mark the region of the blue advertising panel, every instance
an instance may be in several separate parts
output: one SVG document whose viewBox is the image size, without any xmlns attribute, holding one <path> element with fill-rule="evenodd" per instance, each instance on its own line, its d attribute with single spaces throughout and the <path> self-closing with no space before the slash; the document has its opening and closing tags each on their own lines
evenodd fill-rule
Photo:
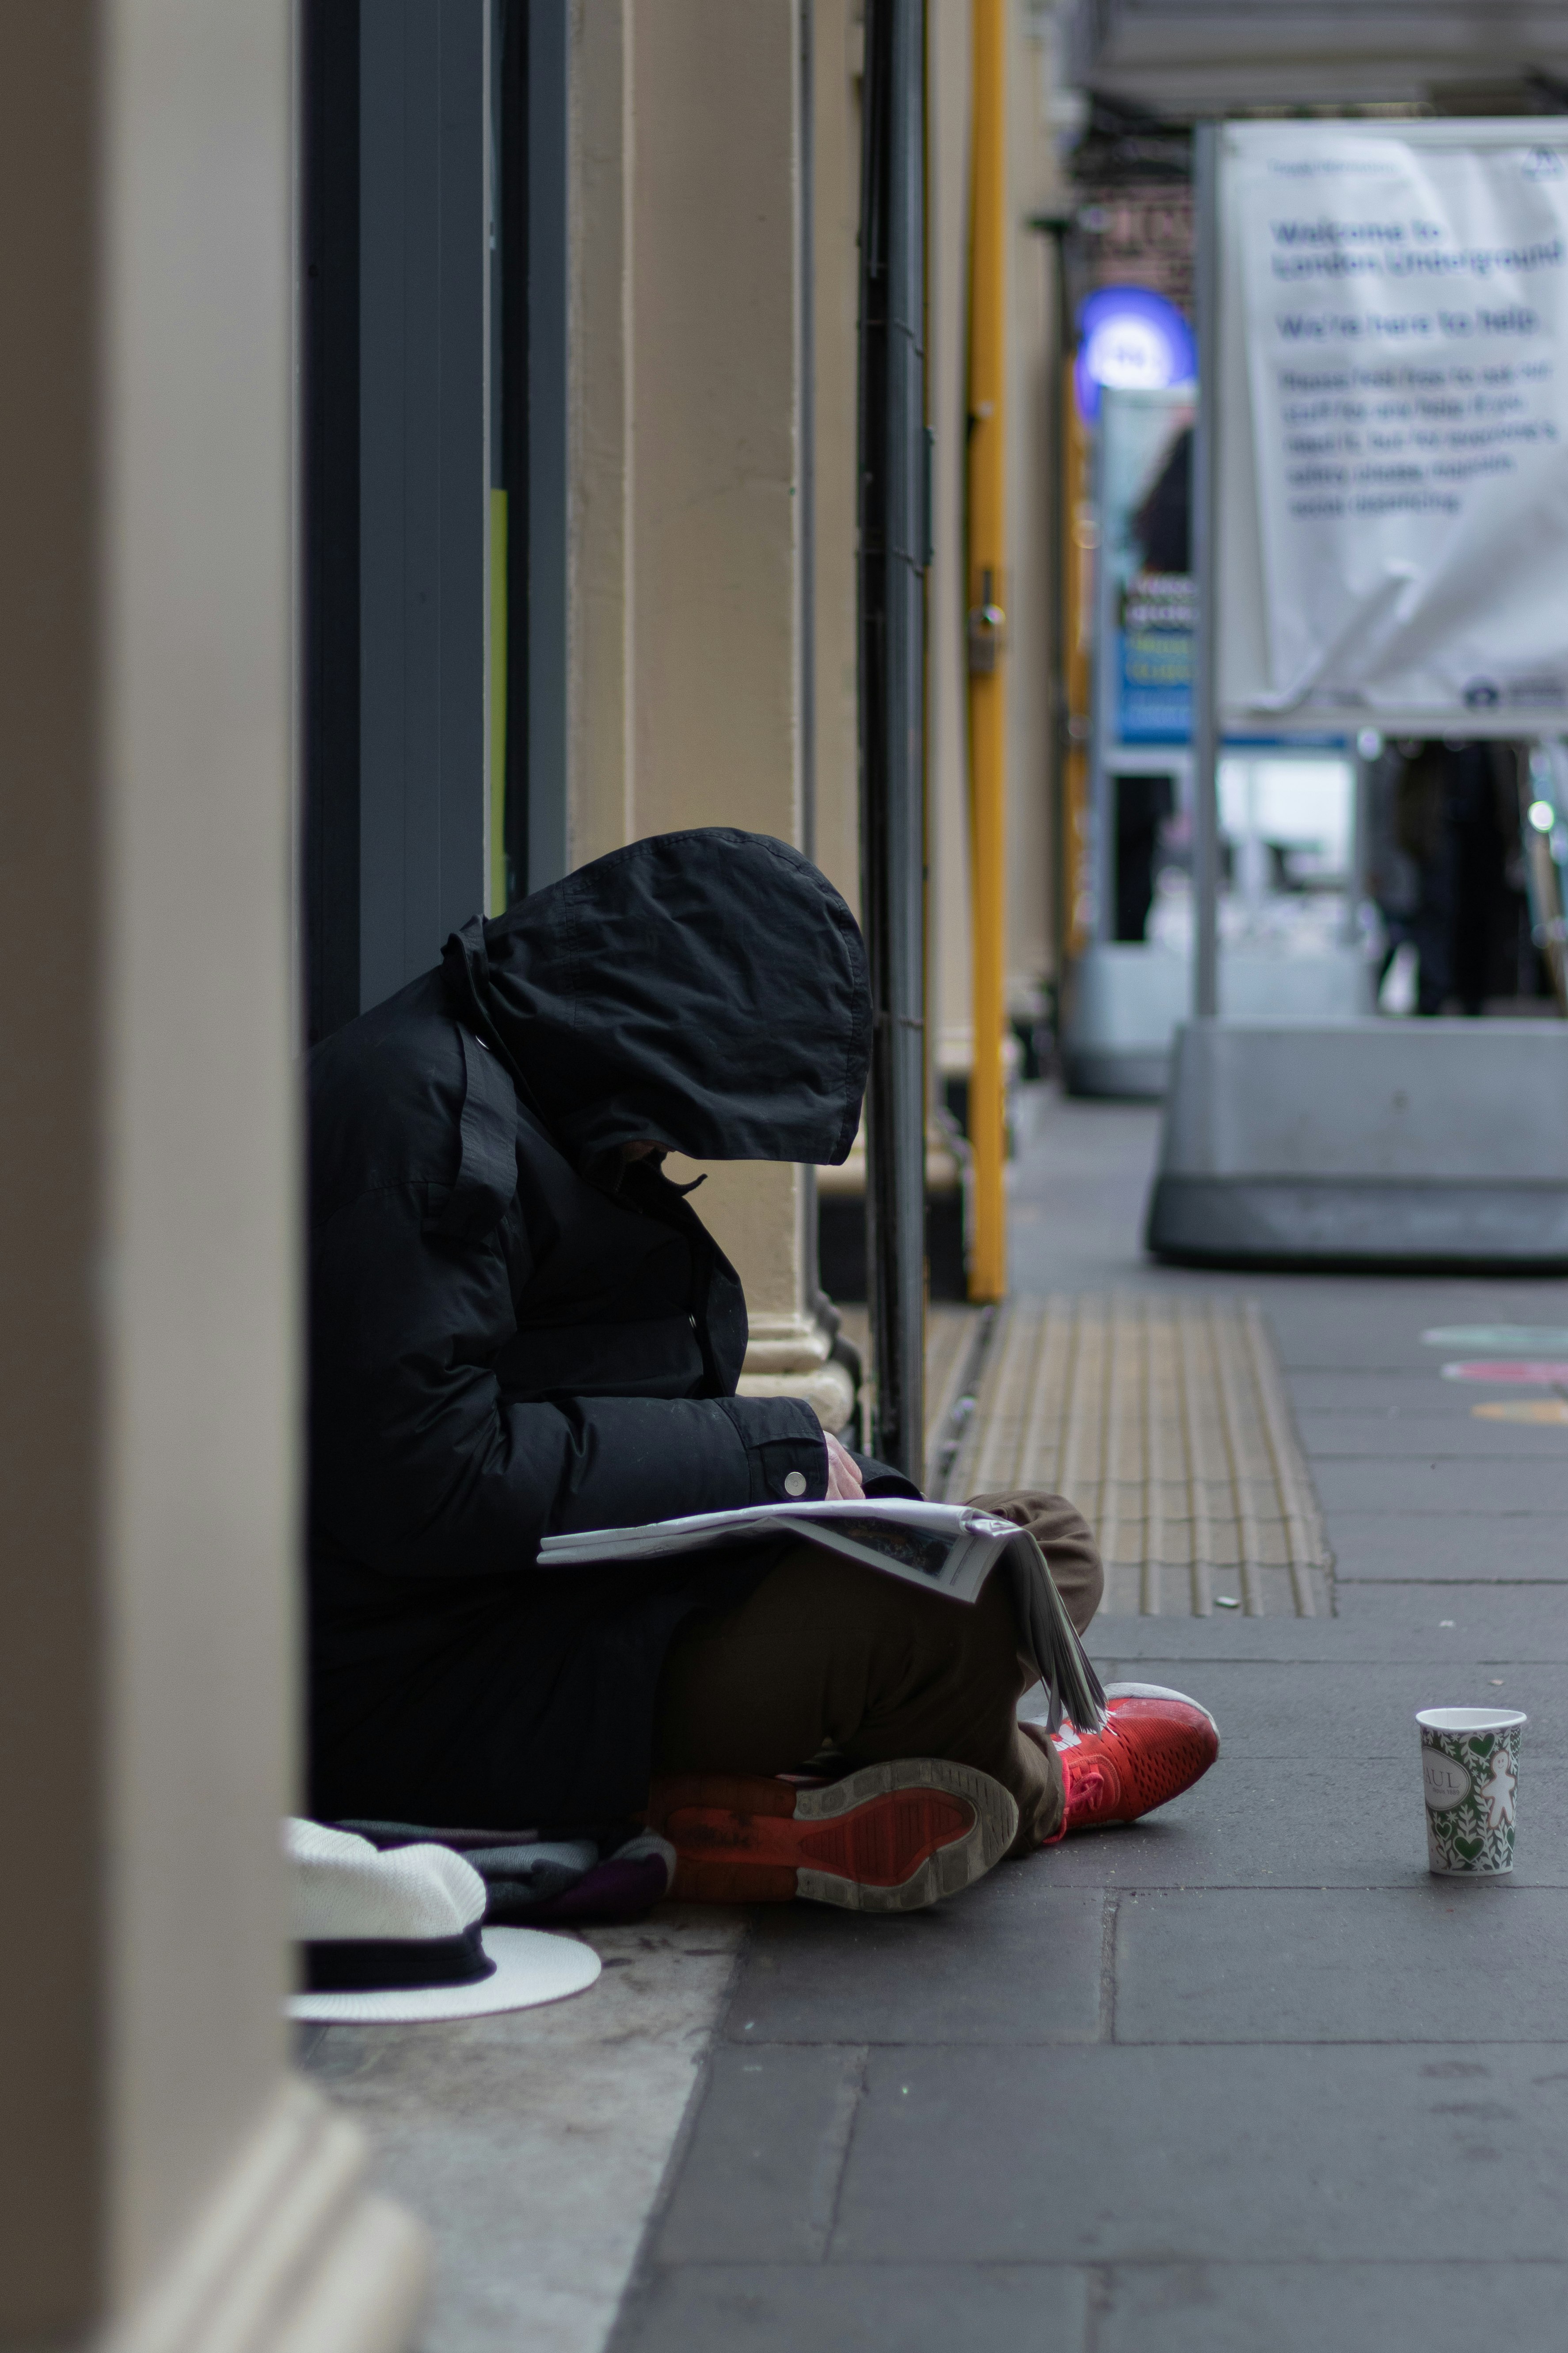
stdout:
<svg viewBox="0 0 1568 2353">
<path fill-rule="evenodd" d="M 1191 569 L 1190 513 L 1191 446 L 1196 398 L 1191 384 L 1158 389 L 1104 388 L 1100 405 L 1099 459 L 1101 559 L 1105 568 L 1104 619 L 1108 641 L 1100 649 L 1111 707 L 1101 706 L 1110 741 L 1126 745 L 1187 744 L 1192 727 L 1192 671 L 1196 590 Z"/>
</svg>

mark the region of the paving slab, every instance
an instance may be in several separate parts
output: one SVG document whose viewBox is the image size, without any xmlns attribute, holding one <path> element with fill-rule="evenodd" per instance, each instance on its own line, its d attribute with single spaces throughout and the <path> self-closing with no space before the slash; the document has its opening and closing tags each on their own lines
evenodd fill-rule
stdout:
<svg viewBox="0 0 1568 2353">
<path fill-rule="evenodd" d="M 1430 1345 L 1421 1336 L 1426 1329 L 1482 1326 L 1568 1327 L 1568 1283 L 1527 1282 L 1511 1284 L 1410 1277 L 1389 1280 L 1373 1276 L 1312 1275 L 1262 1277 L 1247 1286 L 1265 1305 L 1282 1359 L 1300 1369 L 1436 1370 L 1444 1359 L 1468 1352 L 1459 1345 Z"/>
<path fill-rule="evenodd" d="M 1013 1281 L 1022 1293 L 1134 1293 L 1147 1303 L 1261 1303 L 1338 1567 L 1319 1616 L 1102 1617 L 1089 1643 L 1107 1676 L 1176 1684 L 1215 1709 L 1225 1740 L 1219 1765 L 1199 1788 L 1141 1824 L 1003 1866 L 965 1898 L 902 1922 L 784 1908 L 759 1917 L 616 2341 L 616 2353 L 837 2353 L 1028 2346 L 1052 2353 L 1468 2353 L 1480 2341 L 1554 2346 L 1568 2288 L 1568 1736 L 1558 1698 L 1568 1657 L 1568 1433 L 1474 1419 L 1487 1390 L 1447 1382 L 1423 1331 L 1443 1325 L 1568 1325 L 1568 1282 L 1213 1274 L 1151 1266 L 1138 1246 L 1159 1116 L 1139 1106 L 1058 1104 L 1030 1094 L 1013 1178 Z M 1441 1703 L 1521 1704 L 1528 1713 L 1517 1872 L 1500 1883 L 1439 1882 L 1426 1869 L 1414 1709 Z M 1479 2228 L 1486 2260 L 1457 2261 Z"/>
<path fill-rule="evenodd" d="M 1429 1662 L 1368 1663 L 1357 1660 L 1326 1675 L 1320 1662 L 1282 1664 L 1203 1662 L 1184 1676 L 1180 1688 L 1210 1710 L 1220 1726 L 1223 1745 L 1220 1769 L 1228 1778 L 1238 1766 L 1254 1759 L 1296 1758 L 1308 1765 L 1327 1754 L 1351 1758 L 1411 1758 L 1416 1748 L 1415 1710 L 1436 1704 L 1521 1708 L 1531 1717 L 1524 1734 L 1526 1758 L 1568 1760 L 1568 1725 L 1562 1714 L 1563 1671 L 1555 1665 L 1458 1662 L 1437 1672 Z"/>
<path fill-rule="evenodd" d="M 1175 2263 L 1111 2268 L 1097 2281 L 1094 2353 L 1324 2353 L 1324 2348 L 1376 2348 L 1376 2353 L 1475 2353 L 1483 2345 L 1542 2349 L 1562 2342 L 1568 2266 L 1548 2261 L 1522 2264 L 1461 2259 L 1416 2263 Z"/>
<path fill-rule="evenodd" d="M 1428 1655 L 1418 1644 L 1439 1638 L 1447 1654 L 1511 1660 L 1568 1662 L 1568 1578 L 1498 1584 L 1487 1582 L 1433 1584 L 1342 1580 L 1336 1588 L 1337 1619 L 1356 1643 L 1358 1655 L 1376 1658 L 1385 1641 L 1405 1641 L 1406 1657 Z"/>
<path fill-rule="evenodd" d="M 710 2261 L 720 2253 L 727 2263 L 809 2263 L 823 2260 L 832 2234 L 841 2175 L 869 2058 L 865 2049 L 832 2044 L 812 2047 L 776 2044 L 753 2048 L 724 2047 L 715 2051 L 679 2175 L 652 2242 L 651 2254 L 660 2263 Z"/>
<path fill-rule="evenodd" d="M 1047 1874 L 1061 1887 L 1425 1887 L 1428 1878 L 1417 1748 L 1414 1734 L 1407 1757 L 1345 1759 L 1328 1745 L 1316 1759 L 1258 1760 L 1228 1769 L 1225 1756 L 1200 1787 L 1141 1822 L 1096 1835 L 1074 1838 L 1006 1869 Z M 1550 1887 L 1568 1886 L 1568 1766 L 1532 1758 L 1521 1770 L 1515 1883 Z"/>
<path fill-rule="evenodd" d="M 1558 1478 L 1565 1493 L 1563 1508 L 1514 1513 L 1500 1508 L 1414 1511 L 1337 1507 L 1329 1513 L 1329 1537 L 1334 1552 L 1336 1583 L 1384 1578 L 1420 1581 L 1568 1582 L 1568 1468 Z"/>
<path fill-rule="evenodd" d="M 1144 1674 L 1161 1662 L 1173 1669 L 1199 1661 L 1289 1662 L 1309 1661 L 1331 1665 L 1392 1661 L 1568 1662 L 1568 1578 L 1497 1580 L 1482 1577 L 1426 1581 L 1406 1578 L 1340 1580 L 1335 1588 L 1336 1616 L 1310 1620 L 1246 1617 L 1242 1612 L 1217 1612 L 1205 1620 L 1128 1616 L 1092 1624 L 1085 1645 L 1102 1674 L 1182 1683 L 1180 1675 Z"/>
<path fill-rule="evenodd" d="M 1474 2056 L 1475 2045 L 1552 2041 L 1568 2055 L 1568 1890 L 1428 1876 L 1425 1881 L 1388 1889 L 1130 1892 L 1117 1905 L 1114 1932 L 1115 2032 L 1118 2042 L 1457 2042 L 1472 2053 L 1454 2063 L 1457 2083 L 1487 2084 L 1489 2061 Z"/>
<path fill-rule="evenodd" d="M 1312 1476 L 1323 1511 L 1332 1519 L 1339 1514 L 1384 1514 L 1400 1518 L 1436 1514 L 1512 1524 L 1530 1516 L 1556 1519 L 1560 1526 L 1568 1505 L 1568 1458 L 1558 1461 L 1502 1461 L 1457 1460 L 1451 1457 L 1317 1461 Z"/>
<path fill-rule="evenodd" d="M 1568 2069 L 1561 2045 L 1426 2046 L 1158 2046 L 871 2052 L 830 2250 L 836 2258 L 868 2262 L 1441 2261 L 1453 2253 L 1456 2231 L 1483 2231 L 1490 2259 L 1561 2263 L 1568 2259 L 1568 2210 L 1560 2190 L 1568 2158 Z M 1456 2075 L 1456 2063 L 1485 2065 L 1485 2077 Z"/>
<path fill-rule="evenodd" d="M 1303 1427 L 1317 1414 L 1360 1421 L 1371 1429 L 1410 1420 L 1463 1421 L 1475 1403 L 1504 1392 L 1443 1380 L 1439 1367 L 1447 1357 L 1435 1352 L 1422 1367 L 1394 1372 L 1292 1369 L 1289 1386 L 1298 1422 Z"/>
<path fill-rule="evenodd" d="M 1385 1461 L 1542 1463 L 1555 1470 L 1568 1487 L 1568 1426 L 1546 1428 L 1478 1419 L 1468 1409 L 1459 1413 L 1373 1417 L 1343 1411 L 1310 1411 L 1298 1414 L 1295 1420 L 1302 1450 L 1317 1479 L 1321 1465 L 1332 1461 L 1373 1459 Z M 1471 1391 L 1472 1399 L 1478 1403 L 1488 1392 Z"/>
<path fill-rule="evenodd" d="M 741 2272 L 723 2263 L 655 2272 L 646 2301 L 615 2338 L 615 2353 L 729 2353 L 739 2344 L 752 2353 L 999 2353 L 1000 2348 L 1032 2348 L 1032 2353 L 1088 2353 L 1089 2276 L 1078 2267 L 836 2263 L 814 2268 L 757 2265 Z"/>
<path fill-rule="evenodd" d="M 964 1896 L 903 1917 L 876 1918 L 805 1906 L 769 1907 L 761 1914 L 731 2001 L 724 2032 L 731 2042 L 964 2043 L 1018 2040 L 1092 2041 L 1099 2034 L 1103 1907 L 1097 1894 L 1055 1885 L 1048 1875 L 1022 1865 L 999 1870 Z"/>
</svg>

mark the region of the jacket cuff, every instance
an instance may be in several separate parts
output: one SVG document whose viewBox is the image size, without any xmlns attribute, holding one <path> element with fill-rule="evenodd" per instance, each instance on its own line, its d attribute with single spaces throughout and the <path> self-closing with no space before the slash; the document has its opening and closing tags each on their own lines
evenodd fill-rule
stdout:
<svg viewBox="0 0 1568 2353">
<path fill-rule="evenodd" d="M 875 1458 L 850 1450 L 854 1461 L 861 1474 L 865 1494 L 869 1498 L 924 1500 L 923 1492 L 905 1476 Z"/>
<path fill-rule="evenodd" d="M 811 1407 L 801 1399 L 732 1396 L 714 1400 L 731 1421 L 746 1451 L 750 1477 L 749 1504 L 824 1500 L 827 1485 L 827 1455 L 821 1427 Z"/>
</svg>

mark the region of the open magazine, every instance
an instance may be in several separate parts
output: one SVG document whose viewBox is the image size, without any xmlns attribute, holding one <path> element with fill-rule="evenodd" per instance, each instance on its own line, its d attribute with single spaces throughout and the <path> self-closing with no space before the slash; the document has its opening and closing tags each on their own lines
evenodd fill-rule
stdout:
<svg viewBox="0 0 1568 2353">
<path fill-rule="evenodd" d="M 674 1518 L 631 1527 L 590 1530 L 544 1538 L 539 1562 L 545 1568 L 653 1560 L 746 1543 L 795 1536 L 818 1543 L 880 1571 L 971 1605 L 999 1562 L 1009 1582 L 1024 1641 L 1049 1694 L 1052 1731 L 1064 1715 L 1080 1730 L 1097 1729 L 1104 1717 L 1104 1694 L 1033 1536 L 1008 1521 L 972 1506 L 894 1499 L 784 1503 Z"/>
</svg>

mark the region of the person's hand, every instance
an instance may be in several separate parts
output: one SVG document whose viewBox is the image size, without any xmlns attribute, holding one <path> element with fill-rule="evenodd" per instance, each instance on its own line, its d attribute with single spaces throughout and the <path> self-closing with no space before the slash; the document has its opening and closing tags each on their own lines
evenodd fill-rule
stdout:
<svg viewBox="0 0 1568 2353">
<path fill-rule="evenodd" d="M 824 1432 L 828 1468 L 828 1481 L 826 1499 L 831 1501 L 852 1501 L 864 1499 L 864 1490 L 861 1476 L 853 1458 L 838 1440 L 829 1433 Z"/>
</svg>

